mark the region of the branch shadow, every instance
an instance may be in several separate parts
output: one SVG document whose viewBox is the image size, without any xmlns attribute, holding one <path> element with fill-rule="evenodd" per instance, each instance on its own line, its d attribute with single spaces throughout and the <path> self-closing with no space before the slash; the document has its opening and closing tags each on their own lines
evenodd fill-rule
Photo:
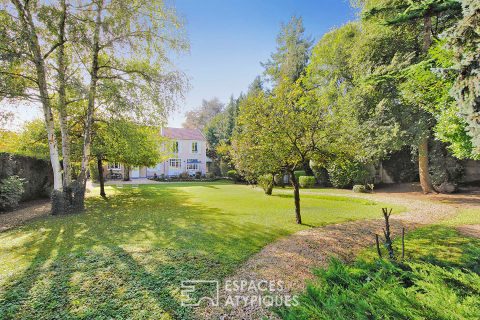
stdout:
<svg viewBox="0 0 480 320">
<path fill-rule="evenodd" d="M 289 233 L 284 229 L 271 227 L 267 231 L 263 225 L 250 222 L 236 223 L 231 213 L 187 202 L 189 195 L 176 186 L 123 188 L 107 201 L 100 197 L 89 199 L 86 214 L 61 217 L 50 217 L 25 226 L 14 232 L 1 235 L 3 240 L 21 233 L 35 233 L 39 230 L 48 230 L 48 235 L 42 239 L 35 237 L 12 249 L 16 254 L 28 256 L 32 250 L 39 248 L 37 253 L 26 269 L 20 270 L 0 288 L 0 319 L 22 318 L 33 319 L 58 317 L 63 318 L 132 318 L 142 315 L 149 317 L 160 318 L 164 316 L 182 319 L 191 319 L 193 310 L 181 306 L 179 292 L 182 280 L 198 279 L 221 280 L 232 272 L 251 255 L 273 240 Z"/>
</svg>

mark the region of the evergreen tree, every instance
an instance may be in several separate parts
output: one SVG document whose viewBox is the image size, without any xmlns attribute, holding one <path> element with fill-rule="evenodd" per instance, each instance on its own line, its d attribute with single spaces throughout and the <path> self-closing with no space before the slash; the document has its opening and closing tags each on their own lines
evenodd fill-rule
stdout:
<svg viewBox="0 0 480 320">
<path fill-rule="evenodd" d="M 459 73 L 454 84 L 452 92 L 459 106 L 460 114 L 468 125 L 468 133 L 472 138 L 475 156 L 480 156 L 480 2 L 477 0 L 462 0 L 463 12 L 463 18 L 456 26 L 453 31 L 451 42 L 455 55 L 455 60 Z"/>
<path fill-rule="evenodd" d="M 295 81 L 300 77 L 308 62 L 311 47 L 313 43 L 310 39 L 306 37 L 302 19 L 297 17 L 293 16 L 289 22 L 281 25 L 281 30 L 277 38 L 277 50 L 271 55 L 271 59 L 261 65 L 265 68 L 264 74 L 276 85 L 282 78 L 287 78 L 291 81 Z"/>
<path fill-rule="evenodd" d="M 415 52 L 417 59 L 425 59 L 432 44 L 432 35 L 435 36 L 453 24 L 459 15 L 460 9 L 459 3 L 454 0 L 424 0 L 413 2 L 408 1 L 378 0 L 367 0 L 363 16 L 366 19 L 380 19 L 381 22 L 393 27 L 400 26 L 404 31 L 418 33 L 421 39 Z M 418 158 L 420 181 L 424 193 L 428 193 L 433 191 L 433 186 L 430 178 L 428 162 L 428 145 L 430 133 L 431 120 L 426 119 L 424 127 L 417 136 Z"/>
</svg>

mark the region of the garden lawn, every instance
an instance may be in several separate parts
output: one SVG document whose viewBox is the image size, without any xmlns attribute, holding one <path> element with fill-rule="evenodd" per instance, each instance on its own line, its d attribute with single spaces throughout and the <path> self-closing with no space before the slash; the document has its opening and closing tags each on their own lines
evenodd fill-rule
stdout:
<svg viewBox="0 0 480 320">
<path fill-rule="evenodd" d="M 455 216 L 451 218 L 441 222 L 441 224 L 450 226 L 454 226 L 474 224 L 480 224 L 480 208 L 463 208 L 458 211 Z"/>
<path fill-rule="evenodd" d="M 183 279 L 223 279 L 250 256 L 275 239 L 305 228 L 350 220 L 379 217 L 380 208 L 387 205 L 360 199 L 318 195 L 304 195 L 301 200 L 304 225 L 295 225 L 293 199 L 289 195 L 265 196 L 258 188 L 220 183 L 186 183 L 145 185 L 137 187 L 107 187 L 108 201 L 93 195 L 87 199 L 87 208 L 85 214 L 57 217 L 51 216 L 0 234 L 0 319 L 20 318 L 25 319 L 146 319 L 192 318 L 192 309 L 180 306 L 180 284 Z M 404 208 L 394 207 L 394 211 L 399 212 Z"/>
</svg>

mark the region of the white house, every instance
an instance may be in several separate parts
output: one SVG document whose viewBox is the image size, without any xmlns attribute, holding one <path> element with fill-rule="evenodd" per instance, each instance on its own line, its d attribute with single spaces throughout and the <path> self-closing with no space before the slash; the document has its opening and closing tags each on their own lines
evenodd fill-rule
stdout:
<svg viewBox="0 0 480 320">
<path fill-rule="evenodd" d="M 168 177 L 177 176 L 185 172 L 192 176 L 199 172 L 203 175 L 207 172 L 206 140 L 201 131 L 197 129 L 176 128 L 166 127 L 161 130 L 161 136 L 169 138 L 162 149 L 169 154 L 167 160 L 158 164 L 154 167 L 149 168 L 145 167 L 135 167 L 130 170 L 130 178 L 149 178 L 155 175 Z M 105 171 L 107 177 L 113 173 L 123 173 L 122 166 L 115 163 L 109 163 Z"/>
</svg>

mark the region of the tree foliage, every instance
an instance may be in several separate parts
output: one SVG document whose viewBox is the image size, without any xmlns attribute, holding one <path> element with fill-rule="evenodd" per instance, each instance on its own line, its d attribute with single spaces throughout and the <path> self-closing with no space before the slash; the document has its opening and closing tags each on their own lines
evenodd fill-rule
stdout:
<svg viewBox="0 0 480 320">
<path fill-rule="evenodd" d="M 318 155 L 328 154 L 334 138 L 334 127 L 329 125 L 330 113 L 328 107 L 320 107 L 314 102 L 315 96 L 312 91 L 307 90 L 300 79 L 294 82 L 285 77 L 269 94 L 259 90 L 251 92 L 241 103 L 237 120 L 237 126 L 232 145 L 232 155 L 236 168 L 248 179 L 253 180 L 262 175 L 283 172 L 289 172 L 294 190 L 297 223 L 301 223 L 300 206 L 300 200 L 298 191 L 299 185 L 294 173 L 295 168 Z"/>
<path fill-rule="evenodd" d="M 455 63 L 458 70 L 459 74 L 455 81 L 452 92 L 459 106 L 460 115 L 467 124 L 468 133 L 472 140 L 475 156 L 479 158 L 480 152 L 480 51 L 480 3 L 476 0 L 462 0 L 463 14 L 463 19 L 459 21 L 453 30 L 450 41 L 454 51 Z"/>
<path fill-rule="evenodd" d="M 122 163 L 127 166 L 144 166 L 151 167 L 164 160 L 166 153 L 162 153 L 161 146 L 163 141 L 157 128 L 137 125 L 131 121 L 122 120 L 120 119 L 107 124 L 102 122 L 96 130 L 92 153 L 110 162 L 117 162 Z"/>
<path fill-rule="evenodd" d="M 224 109 L 224 104 L 216 97 L 210 100 L 202 100 L 201 106 L 197 109 L 190 111 L 185 114 L 185 121 L 183 124 L 183 128 L 198 129 L 203 130 L 208 123 Z"/>
<path fill-rule="evenodd" d="M 303 24 L 302 18 L 293 16 L 289 22 L 281 25 L 281 30 L 277 37 L 277 46 L 276 50 L 268 61 L 261 64 L 265 69 L 264 73 L 269 79 L 275 83 L 277 83 L 285 78 L 294 81 L 298 79 L 307 65 L 312 44 L 312 41 L 304 35 L 305 30 Z"/>
</svg>

